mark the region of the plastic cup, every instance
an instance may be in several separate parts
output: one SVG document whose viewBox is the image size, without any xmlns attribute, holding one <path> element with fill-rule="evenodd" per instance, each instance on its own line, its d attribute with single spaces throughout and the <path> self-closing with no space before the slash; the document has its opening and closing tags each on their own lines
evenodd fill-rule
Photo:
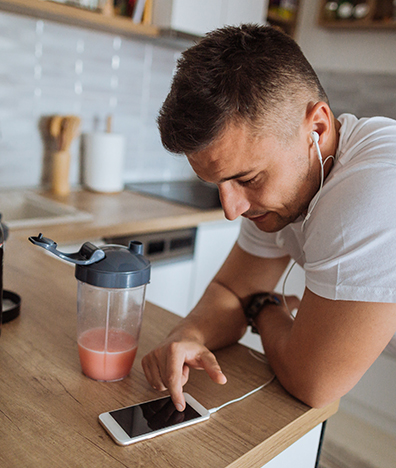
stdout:
<svg viewBox="0 0 396 468">
<path fill-rule="evenodd" d="M 82 372 L 87 376 L 97 381 L 117 381 L 126 377 L 130 372 L 136 355 L 141 326 L 145 294 L 145 285 L 133 288 L 125 288 L 121 289 L 97 287 L 78 280 L 77 341 Z"/>
</svg>

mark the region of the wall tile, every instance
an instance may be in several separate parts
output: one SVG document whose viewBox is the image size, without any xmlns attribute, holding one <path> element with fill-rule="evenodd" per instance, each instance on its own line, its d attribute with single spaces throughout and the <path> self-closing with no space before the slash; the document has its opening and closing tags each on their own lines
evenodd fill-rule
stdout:
<svg viewBox="0 0 396 468">
<path fill-rule="evenodd" d="M 175 159 L 162 148 L 155 121 L 160 107 L 168 92 L 176 58 L 180 50 L 160 46 L 139 38 L 134 40 L 108 34 L 1 12 L 0 17 L 0 125 L 0 188 L 19 186 L 36 186 L 48 183 L 48 171 L 42 168 L 48 161 L 49 137 L 43 134 L 43 122 L 49 115 L 78 113 L 82 119 L 81 132 L 104 131 L 106 118 L 110 113 L 113 117 L 113 130 L 126 136 L 126 151 L 125 174 L 126 181 L 139 180 L 176 179 L 190 177 L 192 173 L 181 158 Z M 72 156 L 71 183 L 78 183 L 80 179 L 80 141 L 75 141 L 71 147 Z"/>
</svg>

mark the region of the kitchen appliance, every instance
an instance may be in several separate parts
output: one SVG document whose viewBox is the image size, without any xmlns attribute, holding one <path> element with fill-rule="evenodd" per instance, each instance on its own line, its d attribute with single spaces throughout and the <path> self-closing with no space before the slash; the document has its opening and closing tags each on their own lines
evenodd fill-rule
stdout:
<svg viewBox="0 0 396 468">
<path fill-rule="evenodd" d="M 1 214 L 0 217 L 0 297 L 3 298 L 3 266 L 4 246 L 4 236 L 3 229 L 1 221 Z M 2 301 L 0 301 L 0 334 L 1 336 L 2 320 Z"/>
<path fill-rule="evenodd" d="M 145 233 L 134 236 L 138 241 L 142 243 L 144 255 L 152 262 L 172 262 L 192 258 L 194 253 L 195 240 L 197 228 L 189 228 L 155 232 L 151 233 Z M 130 236 L 103 237 L 105 244 L 117 244 L 126 246 L 129 242 Z"/>
<path fill-rule="evenodd" d="M 0 302 L 0 336 L 1 332 L 2 324 L 10 321 L 14 319 L 19 315 L 20 311 L 20 307 L 21 299 L 19 295 L 13 292 L 3 289 L 3 272 L 4 250 L 4 244 L 8 237 L 8 227 L 1 222 L 2 214 L 0 214 L 0 296 L 2 299 Z"/>
<path fill-rule="evenodd" d="M 77 339 L 81 366 L 84 374 L 92 379 L 102 381 L 116 381 L 125 378 L 131 370 L 137 350 L 145 299 L 146 286 L 150 279 L 150 263 L 143 255 L 143 245 L 137 241 L 130 241 L 128 246 L 108 245 L 99 248 L 89 242 L 84 243 L 78 252 L 66 253 L 59 251 L 55 242 L 40 234 L 36 237 L 29 237 L 30 241 L 59 257 L 76 265 L 75 274 L 78 281 L 77 312 Z"/>
<path fill-rule="evenodd" d="M 214 184 L 210 184 L 197 179 L 187 180 L 161 182 L 143 182 L 129 183 L 125 185 L 125 189 L 150 195 L 174 202 L 202 209 L 212 209 L 221 208 L 221 204 L 218 189 Z"/>
</svg>

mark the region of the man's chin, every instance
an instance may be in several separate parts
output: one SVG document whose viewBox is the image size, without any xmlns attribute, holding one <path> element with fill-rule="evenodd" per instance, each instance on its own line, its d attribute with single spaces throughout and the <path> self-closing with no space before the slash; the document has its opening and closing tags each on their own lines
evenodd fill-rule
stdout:
<svg viewBox="0 0 396 468">
<path fill-rule="evenodd" d="M 284 226 L 278 227 L 280 226 L 273 226 L 263 225 L 262 223 L 254 222 L 257 228 L 262 231 L 265 232 L 269 233 L 276 232 L 280 231 Z"/>
<path fill-rule="evenodd" d="M 280 216 L 274 212 L 270 212 L 265 215 L 258 217 L 248 218 L 255 223 L 256 227 L 260 230 L 264 232 L 272 233 L 273 232 L 277 232 L 281 230 L 286 226 L 294 221 L 294 219 L 286 219 Z"/>
</svg>

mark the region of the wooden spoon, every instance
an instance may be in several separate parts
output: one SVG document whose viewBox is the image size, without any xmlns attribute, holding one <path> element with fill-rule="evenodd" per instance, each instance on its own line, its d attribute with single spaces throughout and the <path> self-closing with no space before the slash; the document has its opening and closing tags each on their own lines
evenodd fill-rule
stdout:
<svg viewBox="0 0 396 468">
<path fill-rule="evenodd" d="M 62 119 L 61 126 L 61 150 L 65 151 L 69 149 L 72 143 L 73 139 L 77 136 L 81 120 L 79 117 L 71 115 L 72 116 L 66 116 Z"/>
<path fill-rule="evenodd" d="M 60 141 L 62 122 L 63 118 L 59 115 L 55 115 L 50 119 L 49 126 L 49 132 L 52 137 L 53 137 L 57 144 L 57 148 L 58 150 L 60 145 Z"/>
</svg>

